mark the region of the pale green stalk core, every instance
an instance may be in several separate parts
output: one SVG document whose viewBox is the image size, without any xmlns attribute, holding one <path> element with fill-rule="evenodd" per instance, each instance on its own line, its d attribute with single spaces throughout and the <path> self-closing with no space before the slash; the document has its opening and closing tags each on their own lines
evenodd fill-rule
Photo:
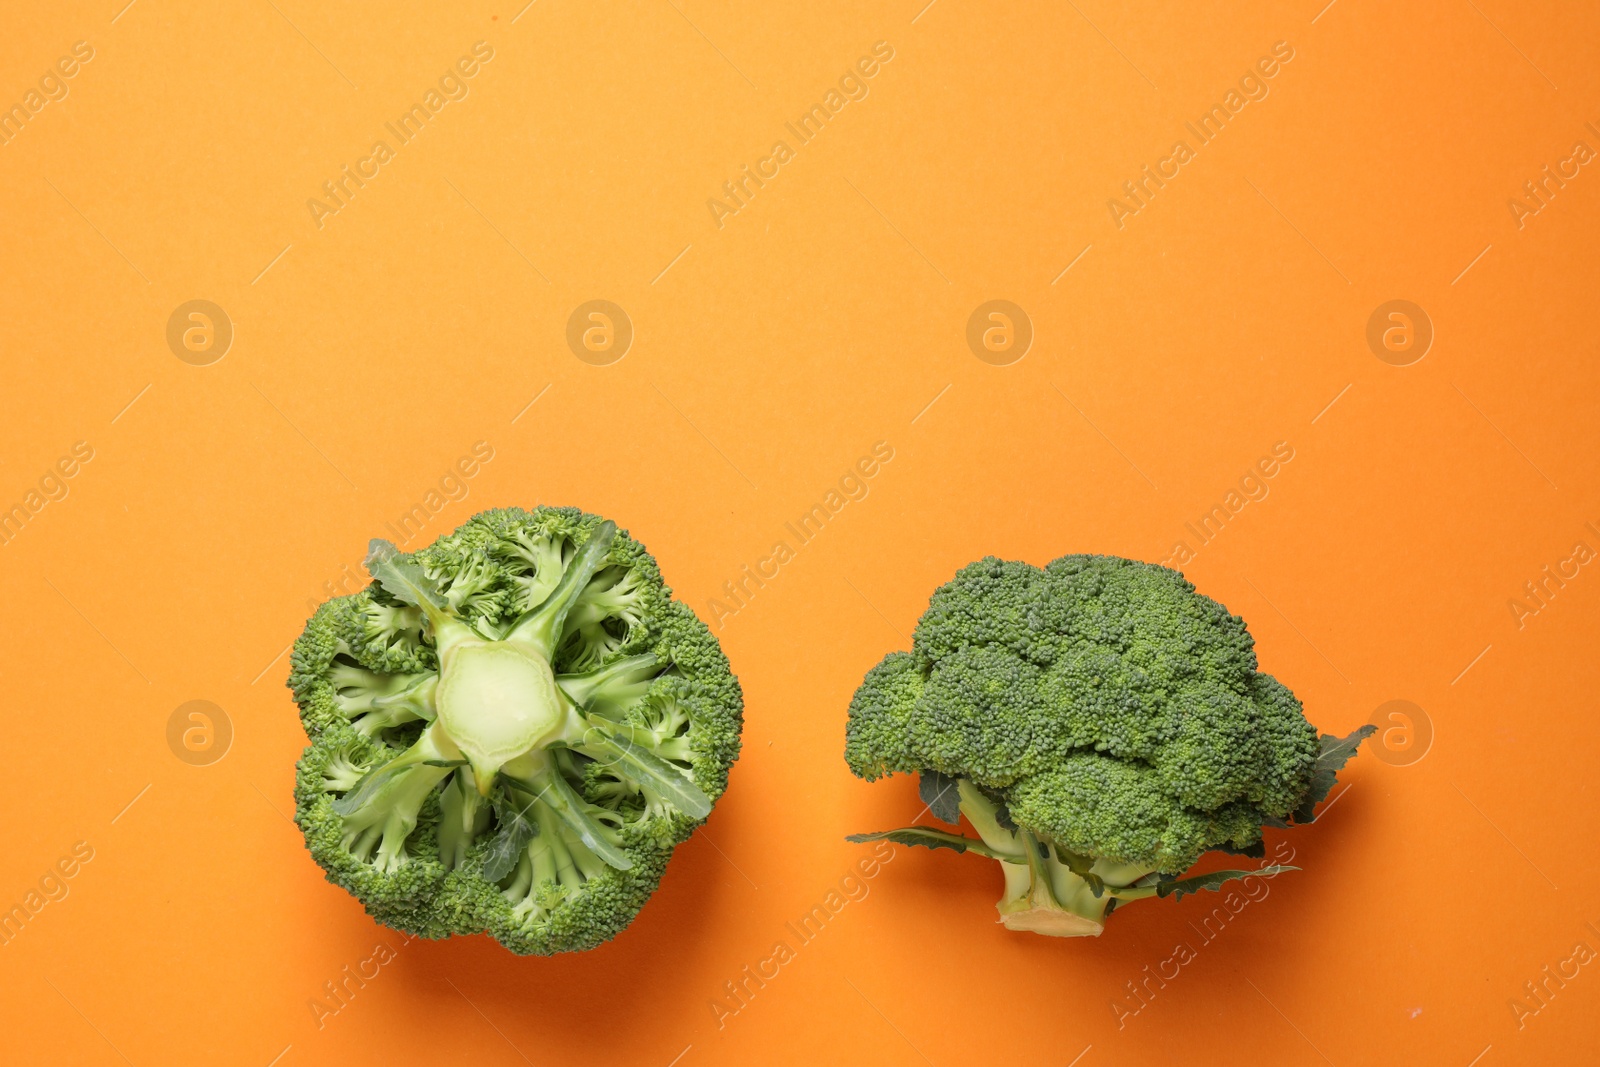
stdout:
<svg viewBox="0 0 1600 1067">
<path fill-rule="evenodd" d="M 571 705 L 558 688 L 549 662 L 537 652 L 507 642 L 480 641 L 455 647 L 441 664 L 436 699 L 439 723 L 471 763 L 481 793 L 487 795 L 497 772 L 508 760 L 560 738 L 572 712 Z"/>
<path fill-rule="evenodd" d="M 368 771 L 334 803 L 345 823 L 347 848 L 388 871 L 406 863 L 405 843 L 428 796 L 442 784 L 439 858 L 458 867 L 493 815 L 500 828 L 484 863 L 486 876 L 522 887 L 554 878 L 561 886 L 609 868 L 628 871 L 634 864 L 621 845 L 622 815 L 584 799 L 569 780 L 573 752 L 615 770 L 616 788 L 641 793 L 651 814 L 673 809 L 698 819 L 709 813 L 710 801 L 685 768 L 681 745 L 620 721 L 623 709 L 643 700 L 664 667 L 653 653 L 626 657 L 585 673 L 556 675 L 553 665 L 569 616 L 606 560 L 617 530 L 604 521 L 569 558 L 555 550 L 540 557 L 563 572 L 525 584 L 541 598 L 503 628 L 463 615 L 454 590 L 444 592 L 415 559 L 404 557 L 388 542 L 374 541 L 367 565 L 384 592 L 419 612 L 437 655 L 437 672 L 387 677 L 359 668 L 342 668 L 333 679 L 350 710 L 366 713 L 362 725 L 374 732 L 417 719 L 429 722 L 418 741 L 402 754 Z M 616 577 L 601 577 L 601 595 L 620 604 Z M 587 606 L 580 623 L 593 629 L 606 615 Z"/>
</svg>

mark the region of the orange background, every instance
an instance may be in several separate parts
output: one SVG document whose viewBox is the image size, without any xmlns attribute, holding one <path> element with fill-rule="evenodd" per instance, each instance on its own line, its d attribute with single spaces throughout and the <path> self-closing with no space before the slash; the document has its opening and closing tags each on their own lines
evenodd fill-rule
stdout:
<svg viewBox="0 0 1600 1067">
<path fill-rule="evenodd" d="M 1130 13 L 1102 0 L 1050 5 L 661 2 L 433 5 L 113 1 L 10 8 L 0 46 L 0 103 L 20 101 L 78 40 L 94 55 L 0 152 L 6 283 L 0 287 L 0 506 L 21 503 L 77 441 L 94 454 L 0 551 L 7 825 L 0 908 L 21 902 L 78 841 L 94 855 L 0 952 L 0 1043 L 6 1062 L 108 1064 L 564 1063 L 1150 1063 L 1576 1062 L 1600 1037 L 1600 967 L 1592 963 L 1520 1020 L 1509 1003 L 1583 942 L 1600 951 L 1592 772 L 1599 579 L 1588 565 L 1521 624 L 1507 603 L 1581 541 L 1600 549 L 1594 296 L 1600 177 L 1589 164 L 1521 227 L 1506 202 L 1581 141 L 1600 149 L 1600 19 L 1583 3 L 1282 1 Z M 611 516 L 652 549 L 675 590 L 700 612 L 879 440 L 894 460 L 718 632 L 747 695 L 745 750 L 728 793 L 630 930 L 586 956 L 517 959 L 485 938 L 403 944 L 322 877 L 288 818 L 300 733 L 282 655 L 316 598 L 479 440 L 495 455 L 429 522 L 427 540 L 487 506 L 565 503 Z M 1344 734 L 1397 698 L 1422 709 L 1349 767 L 1333 811 L 1287 839 L 1299 865 L 1204 945 L 1195 930 L 1219 897 L 1130 905 L 1097 941 L 1012 935 L 993 923 L 999 873 L 977 858 L 903 850 L 735 1015 L 712 1007 L 865 853 L 843 835 L 905 823 L 920 807 L 912 779 L 861 784 L 841 761 L 845 707 L 866 668 L 906 640 L 933 587 L 971 559 L 1101 551 L 1157 561 L 1280 440 L 1295 456 L 1183 570 L 1252 625 L 1263 666 L 1297 691 L 1317 725 Z M 319 229 L 306 205 L 479 40 L 495 51 L 452 102 Z M 1282 40 L 1294 59 L 1119 230 L 1106 204 Z M 636 336 L 622 361 L 594 367 L 567 350 L 568 314 L 597 297 L 624 307 Z M 967 316 L 996 297 L 1023 307 L 1036 335 L 1021 361 L 993 367 L 966 347 Z M 1420 304 L 1436 332 L 1425 359 L 1398 368 L 1368 350 L 1367 318 L 1392 298 Z M 168 316 L 197 297 L 223 307 L 236 333 L 221 361 L 195 367 L 167 348 Z M 234 731 L 224 759 L 197 767 L 168 749 L 168 717 L 195 698 L 218 704 Z M 810 145 L 784 131 L 880 40 L 895 54 Z M 781 138 L 795 157 L 720 229 L 706 201 Z M 321 1026 L 309 1002 L 382 942 L 398 956 Z M 1121 1026 L 1113 1002 L 1183 940 L 1197 957 Z"/>
</svg>

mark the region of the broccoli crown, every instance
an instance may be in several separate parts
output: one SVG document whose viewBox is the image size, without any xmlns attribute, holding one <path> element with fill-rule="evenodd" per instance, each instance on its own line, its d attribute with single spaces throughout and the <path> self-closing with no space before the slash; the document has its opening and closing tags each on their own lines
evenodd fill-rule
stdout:
<svg viewBox="0 0 1600 1067">
<path fill-rule="evenodd" d="M 486 931 L 514 952 L 544 954 L 593 948 L 624 930 L 657 887 L 671 853 L 705 818 L 724 789 L 740 748 L 743 695 L 717 640 L 688 607 L 673 598 L 649 552 L 610 522 L 571 507 L 487 510 L 415 554 L 375 540 L 366 563 L 375 580 L 367 589 L 320 605 L 293 648 L 290 682 L 310 744 L 297 766 L 297 819 L 314 859 L 379 922 L 430 938 Z"/>
<path fill-rule="evenodd" d="M 1182 872 L 1208 849 L 1250 850 L 1259 847 L 1262 824 L 1280 824 L 1307 802 L 1318 770 L 1319 739 L 1291 691 L 1258 670 L 1252 640 L 1243 621 L 1168 568 L 1110 556 L 1066 555 L 1042 568 L 990 557 L 968 565 L 934 594 L 915 631 L 912 652 L 892 652 L 866 675 L 849 708 L 846 759 L 854 773 L 869 780 L 888 773 L 934 771 L 971 782 L 993 799 L 1016 826 L 1081 857 L 1161 872 Z"/>
</svg>

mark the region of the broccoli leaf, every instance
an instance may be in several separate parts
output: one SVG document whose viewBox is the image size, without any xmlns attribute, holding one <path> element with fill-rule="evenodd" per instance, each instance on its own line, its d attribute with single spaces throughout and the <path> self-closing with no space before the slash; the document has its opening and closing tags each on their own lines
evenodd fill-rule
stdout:
<svg viewBox="0 0 1600 1067">
<path fill-rule="evenodd" d="M 1301 823 L 1309 823 L 1315 820 L 1315 807 L 1327 797 L 1336 781 L 1338 771 L 1355 755 L 1359 743 L 1376 731 L 1376 725 L 1366 724 L 1342 739 L 1328 733 L 1321 736 L 1321 751 L 1318 757 L 1310 789 L 1301 805 L 1293 814 L 1294 821 Z"/>
<path fill-rule="evenodd" d="M 547 655 L 553 652 L 568 613 L 594 574 L 603 564 L 617 533 L 616 523 L 606 520 L 595 527 L 585 543 L 568 564 L 559 582 L 546 599 L 536 608 L 526 611 L 511 624 L 505 639 L 531 644 Z"/>
<path fill-rule="evenodd" d="M 1103 879 L 1092 872 L 1093 860 L 1065 849 L 1057 845 L 1055 849 L 1059 861 L 1088 884 L 1093 896 L 1097 899 L 1102 896 L 1106 888 Z M 1042 850 L 1041 859 L 1049 860 L 1049 852 Z"/>
<path fill-rule="evenodd" d="M 611 839 L 612 833 L 591 814 L 592 805 L 587 805 L 558 771 L 545 776 L 547 786 L 538 794 L 556 813 L 591 851 L 609 866 L 621 870 L 631 869 L 633 865 L 632 857 Z"/>
<path fill-rule="evenodd" d="M 935 817 L 946 823 L 958 824 L 960 817 L 959 804 L 960 800 L 956 778 L 932 769 L 925 769 L 920 773 L 919 794 Z"/>
<path fill-rule="evenodd" d="M 531 797 L 524 802 L 514 799 L 510 789 L 503 788 L 495 792 L 493 809 L 500 829 L 490 843 L 483 865 L 483 878 L 496 883 L 511 873 L 528 843 L 538 835 L 538 825 L 528 816 L 537 800 Z"/>
<path fill-rule="evenodd" d="M 1014 833 L 1018 831 L 1019 827 L 1010 815 L 1009 807 L 1005 801 L 989 794 L 990 798 L 995 804 L 994 818 L 1000 827 Z"/>
<path fill-rule="evenodd" d="M 1170 897 L 1175 900 L 1202 890 L 1220 891 L 1220 887 L 1230 881 L 1250 877 L 1272 877 L 1284 872 L 1301 870 L 1291 866 L 1274 865 L 1252 870 L 1224 870 L 1183 879 L 1159 881 L 1155 887 L 1156 895 L 1163 898 Z"/>
<path fill-rule="evenodd" d="M 393 543 L 382 539 L 371 539 L 365 563 L 367 570 L 386 592 L 405 603 L 416 607 L 442 609 L 447 607 L 447 599 L 439 592 L 437 583 L 425 575 L 420 565 L 413 559 L 402 555 Z"/>
<path fill-rule="evenodd" d="M 994 859 L 1003 859 L 980 840 L 931 828 L 919 827 L 910 827 L 874 833 L 848 835 L 846 840 L 853 843 L 863 843 L 880 840 L 886 840 L 905 845 L 918 845 L 930 848 L 951 848 L 959 853 L 968 851 Z M 1003 857 L 1015 863 L 1017 857 Z"/>
<path fill-rule="evenodd" d="M 335 814 L 342 816 L 352 815 L 366 805 L 395 774 L 406 770 L 415 765 L 398 757 L 368 771 L 346 795 L 333 800 L 332 807 Z"/>
<path fill-rule="evenodd" d="M 1265 849 L 1264 840 L 1257 840 L 1255 843 L 1244 848 L 1236 848 L 1226 844 L 1215 846 L 1212 851 L 1254 858 L 1265 858 Z"/>
<path fill-rule="evenodd" d="M 623 729 L 596 717 L 589 719 L 583 742 L 573 746 L 602 762 L 620 764 L 629 775 L 649 784 L 677 809 L 694 819 L 702 819 L 710 812 L 711 801 L 689 775 L 654 752 L 633 741 Z"/>
</svg>

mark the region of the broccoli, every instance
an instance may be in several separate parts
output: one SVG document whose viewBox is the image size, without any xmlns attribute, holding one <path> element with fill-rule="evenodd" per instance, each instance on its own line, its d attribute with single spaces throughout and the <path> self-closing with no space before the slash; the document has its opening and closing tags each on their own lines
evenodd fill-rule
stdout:
<svg viewBox="0 0 1600 1067">
<path fill-rule="evenodd" d="M 740 750 L 742 692 L 716 639 L 690 609 L 672 597 L 649 553 L 610 522 L 570 507 L 488 510 L 414 554 L 374 539 L 366 563 L 374 580 L 365 590 L 321 604 L 293 648 L 290 681 L 310 743 L 298 765 L 296 821 L 329 880 L 351 892 L 380 923 L 429 938 L 486 931 L 514 952 L 544 954 L 593 948 L 624 930 L 657 887 L 671 853 L 707 816 Z"/>
<path fill-rule="evenodd" d="M 849 837 L 975 853 L 999 861 L 1006 883 L 998 909 L 1005 927 L 1056 936 L 1099 935 L 1111 909 L 1135 900 L 1183 895 L 1250 875 L 1271 876 L 1294 868 L 1271 866 L 1178 878 L 1208 849 L 1262 858 L 1262 827 L 1309 822 L 1370 725 L 1342 739 L 1317 735 L 1288 688 L 1260 672 L 1246 624 L 1171 569 L 1110 556 L 1066 555 L 1040 568 L 990 557 L 968 565 L 934 593 L 915 630 L 912 652 L 892 652 L 868 672 L 849 707 L 845 759 L 854 774 L 869 781 L 894 772 L 921 773 L 920 794 L 936 818 L 955 825 L 964 814 L 978 838 L 922 826 Z"/>
</svg>

